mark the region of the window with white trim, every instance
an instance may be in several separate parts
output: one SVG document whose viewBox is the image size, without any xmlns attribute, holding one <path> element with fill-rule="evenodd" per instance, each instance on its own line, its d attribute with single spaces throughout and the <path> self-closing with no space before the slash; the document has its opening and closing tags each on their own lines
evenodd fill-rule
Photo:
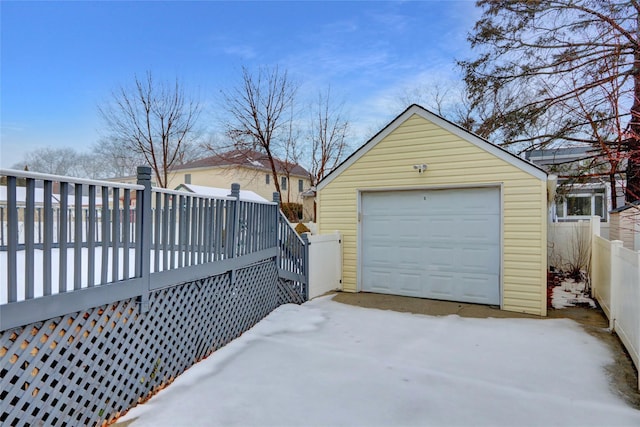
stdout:
<svg viewBox="0 0 640 427">
<path fill-rule="evenodd" d="M 556 201 L 555 208 L 558 220 L 587 219 L 591 216 L 600 216 L 603 222 L 607 220 L 607 211 L 604 193 L 592 193 L 590 194 L 573 194 L 567 195 L 560 200 Z"/>
<path fill-rule="evenodd" d="M 285 177 L 281 177 L 281 190 L 287 190 L 287 178 Z"/>
</svg>

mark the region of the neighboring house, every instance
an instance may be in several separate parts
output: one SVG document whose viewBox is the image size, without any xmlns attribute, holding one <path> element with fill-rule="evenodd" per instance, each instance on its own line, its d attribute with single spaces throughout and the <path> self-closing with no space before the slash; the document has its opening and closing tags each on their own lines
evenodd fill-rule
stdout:
<svg viewBox="0 0 640 427">
<path fill-rule="evenodd" d="M 510 311 L 546 316 L 547 238 L 547 173 L 539 167 L 506 151 L 417 105 L 412 105 L 317 184 L 317 220 L 320 234 L 338 231 L 343 234 L 343 290 L 350 292 L 362 291 L 494 305 Z"/>
<path fill-rule="evenodd" d="M 276 190 L 270 165 L 265 155 L 255 151 L 247 152 L 236 150 L 197 160 L 178 166 L 174 167 L 170 175 L 168 188 L 174 188 L 180 184 L 188 184 L 224 188 L 230 188 L 232 183 L 239 183 L 242 189 L 251 190 L 267 200 L 273 200 L 273 194 Z M 310 188 L 309 172 L 299 165 L 295 164 L 289 164 L 276 158 L 276 164 L 283 202 L 302 203 L 301 193 Z"/>
<path fill-rule="evenodd" d="M 525 153 L 525 158 L 541 167 L 547 171 L 558 176 L 558 185 L 555 200 L 551 213 L 552 219 L 559 222 L 585 220 L 595 215 L 601 217 L 601 221 L 606 222 L 610 219 L 608 213 L 613 207 L 612 198 L 616 198 L 616 206 L 624 205 L 624 181 L 618 176 L 616 188 L 618 194 L 613 193 L 608 175 L 603 175 L 607 170 L 606 161 L 599 157 L 592 147 L 566 147 L 563 148 L 532 150 Z"/>
<path fill-rule="evenodd" d="M 622 241 L 624 247 L 636 251 L 640 251 L 640 201 L 634 203 L 625 205 L 610 212 L 610 233 L 609 240 L 618 240 Z"/>
<path fill-rule="evenodd" d="M 174 189 L 180 191 L 184 191 L 197 194 L 199 195 L 215 197 L 226 197 L 230 195 L 230 189 L 195 185 L 191 184 L 180 184 Z M 254 202 L 266 202 L 270 201 L 252 191 L 240 189 L 240 200 Z"/>
</svg>

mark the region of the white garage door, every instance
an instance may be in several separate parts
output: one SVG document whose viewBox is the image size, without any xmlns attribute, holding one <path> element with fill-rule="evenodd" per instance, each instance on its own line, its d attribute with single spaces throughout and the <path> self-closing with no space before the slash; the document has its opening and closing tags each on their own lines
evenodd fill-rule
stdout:
<svg viewBox="0 0 640 427">
<path fill-rule="evenodd" d="M 498 188 L 474 188 L 466 189 L 415 191 L 373 192 L 362 194 L 362 236 L 361 240 L 362 272 L 362 291 L 496 305 L 500 304 L 500 196 Z"/>
</svg>

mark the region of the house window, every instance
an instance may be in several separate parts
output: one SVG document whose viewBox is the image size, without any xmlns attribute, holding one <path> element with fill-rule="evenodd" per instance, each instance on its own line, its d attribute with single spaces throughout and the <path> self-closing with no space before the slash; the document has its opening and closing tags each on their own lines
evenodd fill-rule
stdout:
<svg viewBox="0 0 640 427">
<path fill-rule="evenodd" d="M 271 175 L 267 174 L 265 176 L 265 181 L 266 185 L 269 185 L 270 183 L 270 176 Z"/>
<path fill-rule="evenodd" d="M 184 183 L 187 184 L 191 184 L 191 174 L 185 174 L 184 177 Z"/>
<path fill-rule="evenodd" d="M 287 178 L 285 177 L 281 177 L 281 189 L 283 190 L 287 190 Z"/>
<path fill-rule="evenodd" d="M 591 194 L 576 194 L 568 195 L 562 199 L 557 201 L 555 205 L 556 215 L 559 219 L 571 220 L 572 219 L 586 219 L 591 216 L 599 216 L 606 222 L 607 215 L 605 199 L 603 193 L 593 193 Z"/>
<path fill-rule="evenodd" d="M 298 192 L 303 192 L 304 188 L 303 189 L 304 184 L 303 180 L 299 179 L 301 180 L 298 180 Z"/>
<path fill-rule="evenodd" d="M 580 197 L 570 196 L 566 198 L 567 212 L 567 216 L 591 216 L 591 197 Z"/>
</svg>

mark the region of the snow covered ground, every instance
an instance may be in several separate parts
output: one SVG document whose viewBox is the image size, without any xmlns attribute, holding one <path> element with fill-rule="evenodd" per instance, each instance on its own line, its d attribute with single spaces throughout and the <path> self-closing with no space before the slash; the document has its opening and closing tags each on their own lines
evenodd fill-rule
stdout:
<svg viewBox="0 0 640 427">
<path fill-rule="evenodd" d="M 455 316 L 435 317 L 361 308 L 339 304 L 324 296 L 300 306 L 290 305 L 282 306 L 239 338 L 190 369 L 148 402 L 135 408 L 118 421 L 134 420 L 131 426 L 548 426 L 640 426 L 640 412 L 628 406 L 612 392 L 604 367 L 614 361 L 608 348 L 571 320 L 473 319 Z"/>
<path fill-rule="evenodd" d="M 586 283 L 582 282 L 578 282 L 567 277 L 560 285 L 553 288 L 552 303 L 553 308 L 558 309 L 580 305 L 589 306 L 595 309 L 596 305 L 594 299 L 590 298 L 587 292 L 585 292 Z"/>
</svg>

